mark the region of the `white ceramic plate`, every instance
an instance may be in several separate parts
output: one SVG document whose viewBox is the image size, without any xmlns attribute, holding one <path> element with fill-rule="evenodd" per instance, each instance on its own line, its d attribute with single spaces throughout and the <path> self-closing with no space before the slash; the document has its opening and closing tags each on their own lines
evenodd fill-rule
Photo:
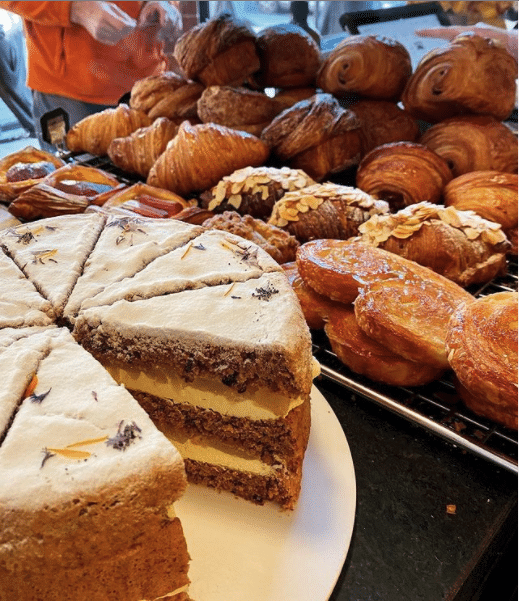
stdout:
<svg viewBox="0 0 519 601">
<path fill-rule="evenodd" d="M 354 522 L 356 498 L 355 476 L 350 450 L 343 431 L 334 413 L 321 393 L 314 387 L 312 393 L 312 426 L 303 468 L 302 491 L 294 512 L 283 511 L 272 504 L 258 506 L 227 493 L 219 493 L 201 486 L 191 485 L 182 499 L 174 506 L 183 525 L 191 558 L 189 575 L 191 579 L 190 596 L 199 601 L 326 601 L 332 592 L 345 560 L 350 543 Z"/>
</svg>

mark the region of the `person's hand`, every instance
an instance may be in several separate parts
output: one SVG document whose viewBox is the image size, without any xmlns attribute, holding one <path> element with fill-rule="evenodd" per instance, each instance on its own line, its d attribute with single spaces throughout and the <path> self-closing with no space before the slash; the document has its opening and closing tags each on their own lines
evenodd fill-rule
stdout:
<svg viewBox="0 0 519 601">
<path fill-rule="evenodd" d="M 156 1 L 148 1 L 145 4 L 139 16 L 137 26 L 138 28 L 143 29 L 149 28 L 155 31 L 156 40 L 164 44 L 163 51 L 166 55 L 172 53 L 176 42 L 182 31 L 182 18 L 180 12 L 172 5 L 168 2 Z"/>
<path fill-rule="evenodd" d="M 504 29 L 488 25 L 481 23 L 471 26 L 447 26 L 435 28 L 428 28 L 415 31 L 416 35 L 426 37 L 431 37 L 443 39 L 450 41 L 462 33 L 473 33 L 478 35 L 496 40 L 504 46 L 508 51 L 517 61 L 518 55 L 518 39 L 517 30 L 508 31 Z"/>
<path fill-rule="evenodd" d="M 137 22 L 112 2 L 98 1 L 72 1 L 71 6 L 70 19 L 72 23 L 75 23 L 85 28 L 95 40 L 106 45 L 114 45 L 133 32 L 137 24 Z"/>
</svg>

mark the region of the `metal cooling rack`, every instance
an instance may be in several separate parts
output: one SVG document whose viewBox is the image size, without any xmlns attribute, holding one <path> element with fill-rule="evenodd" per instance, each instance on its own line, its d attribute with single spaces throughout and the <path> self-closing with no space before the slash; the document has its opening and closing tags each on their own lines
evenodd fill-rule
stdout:
<svg viewBox="0 0 519 601">
<path fill-rule="evenodd" d="M 486 459 L 514 473 L 518 473 L 518 447 L 517 432 L 508 429 L 474 414 L 463 405 L 455 389 L 452 373 L 448 373 L 441 379 L 424 386 L 413 388 L 393 387 L 377 383 L 352 372 L 341 363 L 331 349 L 324 332 L 312 332 L 314 356 L 320 362 L 322 376 L 341 385 L 346 389 L 380 405 L 452 443 L 457 446 Z M 518 290 L 517 266 L 517 257 L 511 257 L 507 274 L 475 289 L 468 290 L 477 297 L 497 292 Z"/>
</svg>

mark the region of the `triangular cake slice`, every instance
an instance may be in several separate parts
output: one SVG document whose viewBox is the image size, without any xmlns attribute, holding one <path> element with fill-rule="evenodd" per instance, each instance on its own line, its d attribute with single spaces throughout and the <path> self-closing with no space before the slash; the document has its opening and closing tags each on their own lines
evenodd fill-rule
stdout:
<svg viewBox="0 0 519 601">
<path fill-rule="evenodd" d="M 61 315 L 69 295 L 77 279 L 82 272 L 83 266 L 96 242 L 106 219 L 104 215 L 97 213 L 58 216 L 14 227 L 0 232 L 0 244 L 42 295 L 51 302 L 57 316 Z"/>
<path fill-rule="evenodd" d="M 84 266 L 83 272 L 77 281 L 64 310 L 64 316 L 72 322 L 80 307 L 82 301 L 95 295 L 113 283 L 133 275 L 141 270 L 158 257 L 178 247 L 182 246 L 202 232 L 203 228 L 172 219 L 152 219 L 109 216 L 105 226 L 94 248 Z"/>
<path fill-rule="evenodd" d="M 48 300 L 44 299 L 15 263 L 0 248 L 0 327 L 19 327 L 31 325 L 44 326 L 53 322 L 54 312 L 51 304 Z"/>
<path fill-rule="evenodd" d="M 302 463 L 310 426 L 310 391 L 314 375 L 309 332 L 296 297 L 284 273 L 272 271 L 255 278 L 223 285 L 208 286 L 131 302 L 122 300 L 110 305 L 81 310 L 76 320 L 74 335 L 121 382 L 131 390 L 159 426 L 183 452 L 189 479 L 232 492 L 258 503 L 273 500 L 288 508 L 294 507 L 300 488 Z"/>
<path fill-rule="evenodd" d="M 82 308 L 113 304 L 119 300 L 139 300 L 179 292 L 183 290 L 231 283 L 260 277 L 263 273 L 281 270 L 279 264 L 263 249 L 255 244 L 233 234 L 218 230 L 207 230 L 184 246 L 159 257 L 134 276 L 123 280 L 108 287 L 96 296 L 83 302 Z"/>
<path fill-rule="evenodd" d="M 126 390 L 117 384 L 92 356 L 75 343 L 68 330 L 57 328 L 51 334 L 47 350 L 29 366 L 28 373 L 32 374 L 34 363 L 38 363 L 35 375 L 36 386 L 29 396 L 22 398 L 0 447 L 0 523 L 0 579 L 5 599 L 41 599 L 104 598 L 133 600 L 152 599 L 176 591 L 175 600 L 186 599 L 188 556 L 181 524 L 169 507 L 181 496 L 186 486 L 183 462 L 177 450 L 155 427 L 145 412 Z M 17 384 L 18 395 L 24 385 Z"/>
</svg>

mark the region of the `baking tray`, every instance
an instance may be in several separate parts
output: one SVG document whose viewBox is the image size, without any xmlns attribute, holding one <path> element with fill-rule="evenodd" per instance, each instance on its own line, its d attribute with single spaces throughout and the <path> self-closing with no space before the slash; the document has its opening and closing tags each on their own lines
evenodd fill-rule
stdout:
<svg viewBox="0 0 519 601">
<path fill-rule="evenodd" d="M 332 350 L 324 332 L 312 331 L 314 355 L 321 365 L 321 376 L 337 383 L 350 393 L 354 393 L 376 403 L 437 435 L 463 449 L 486 459 L 501 467 L 518 474 L 518 447 L 517 432 L 476 415 L 464 406 L 456 391 L 452 372 L 447 372 L 444 377 L 424 386 L 414 388 L 386 386 L 354 373 L 342 364 Z M 517 269 L 517 256 L 509 258 L 508 270 L 506 274 L 484 285 L 469 290 L 474 296 L 479 297 L 498 292 L 509 291 L 517 291 L 518 284 Z"/>
</svg>

